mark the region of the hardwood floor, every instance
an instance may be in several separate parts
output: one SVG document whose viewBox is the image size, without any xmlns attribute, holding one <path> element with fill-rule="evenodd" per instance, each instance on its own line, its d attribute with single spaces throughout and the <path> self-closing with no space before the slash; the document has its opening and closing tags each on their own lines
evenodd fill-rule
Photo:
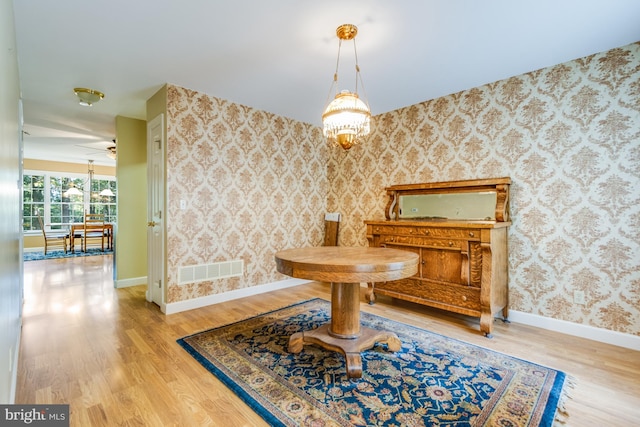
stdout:
<svg viewBox="0 0 640 427">
<path fill-rule="evenodd" d="M 112 256 L 96 256 L 25 263 L 25 300 L 16 403 L 70 403 L 71 426 L 263 426 L 265 422 L 175 343 L 176 339 L 192 333 L 236 321 L 313 297 L 330 298 L 329 285 L 313 283 L 167 316 L 163 315 L 157 306 L 145 301 L 145 285 L 115 290 L 112 284 Z M 514 323 L 506 324 L 496 320 L 492 340 L 480 334 L 477 320 L 383 297 L 373 306 L 366 305 L 363 288 L 361 309 L 561 370 L 573 376 L 576 383 L 566 407 L 569 414 L 566 426 L 636 426 L 640 417 L 640 352 L 569 336 Z"/>
</svg>

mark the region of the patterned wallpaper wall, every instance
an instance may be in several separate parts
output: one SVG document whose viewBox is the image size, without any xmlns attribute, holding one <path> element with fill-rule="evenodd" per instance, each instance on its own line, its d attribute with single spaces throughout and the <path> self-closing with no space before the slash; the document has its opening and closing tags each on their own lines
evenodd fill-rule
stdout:
<svg viewBox="0 0 640 427">
<path fill-rule="evenodd" d="M 168 84 L 167 119 L 167 230 L 168 304 L 284 279 L 275 269 L 273 254 L 283 248 L 322 244 L 324 213 L 331 210 L 343 213 L 339 244 L 366 246 L 364 219 L 382 218 L 386 201 L 384 187 L 397 184 L 508 176 L 512 177 L 510 247 L 510 306 L 515 310 L 636 335 L 640 335 L 640 42 L 624 47 L 375 116 L 369 141 L 346 152 L 327 145 L 318 128 Z M 247 269 L 242 277 L 178 285 L 178 267 L 242 259 Z M 586 305 L 573 304 L 574 290 L 584 291 Z M 178 201 L 185 200 L 187 208 L 181 211 Z"/>
<path fill-rule="evenodd" d="M 167 85 L 167 265 L 168 277 L 166 302 L 171 303 L 286 279 L 275 270 L 274 254 L 279 250 L 292 247 L 322 245 L 326 207 L 328 147 L 318 127 L 294 121 L 172 85 Z M 178 267 L 242 259 L 246 273 L 240 277 L 178 285 Z M 180 210 L 180 199 L 185 201 L 186 209 Z"/>
<path fill-rule="evenodd" d="M 627 46 L 376 116 L 369 141 L 346 152 L 337 148 L 331 149 L 328 167 L 329 192 L 327 210 L 343 212 L 340 245 L 367 245 L 363 220 L 382 219 L 386 199 L 384 187 L 396 184 L 511 176 L 511 210 L 513 223 L 509 233 L 510 307 L 515 310 L 640 336 L 640 42 Z M 585 292 L 586 305 L 573 304 L 573 296 L 576 289 Z"/>
</svg>

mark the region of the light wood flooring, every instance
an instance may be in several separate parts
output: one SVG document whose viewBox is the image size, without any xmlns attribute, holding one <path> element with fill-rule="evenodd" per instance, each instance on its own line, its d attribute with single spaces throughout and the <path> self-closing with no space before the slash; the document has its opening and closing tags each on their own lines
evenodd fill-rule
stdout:
<svg viewBox="0 0 640 427">
<path fill-rule="evenodd" d="M 175 343 L 176 339 L 192 333 L 236 321 L 313 297 L 329 298 L 329 285 L 313 283 L 167 316 L 161 313 L 158 307 L 145 300 L 145 285 L 117 290 L 113 288 L 111 255 L 69 259 L 26 262 L 22 340 L 20 350 L 16 403 L 70 403 L 71 426 L 256 426 L 267 425 L 255 413 Z M 373 307 L 366 304 L 363 296 L 361 309 L 561 370 L 574 377 L 576 383 L 566 407 L 569 414 L 566 426 L 625 426 L 640 425 L 640 352 L 551 332 L 519 324 L 496 321 L 493 340 L 481 336 L 477 320 L 382 297 Z"/>
</svg>

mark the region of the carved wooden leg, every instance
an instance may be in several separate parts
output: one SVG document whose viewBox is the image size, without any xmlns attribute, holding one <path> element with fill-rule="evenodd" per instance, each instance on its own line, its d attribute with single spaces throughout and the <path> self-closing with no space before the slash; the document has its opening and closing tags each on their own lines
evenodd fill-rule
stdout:
<svg viewBox="0 0 640 427">
<path fill-rule="evenodd" d="M 508 319 L 509 310 L 507 305 L 502 309 L 503 321 L 506 323 L 510 323 Z"/>
<path fill-rule="evenodd" d="M 369 304 L 372 305 L 376 302 L 376 297 L 374 291 L 375 283 L 371 282 L 367 282 L 368 287 L 367 291 L 365 295 L 368 300 L 369 300 Z"/>
<path fill-rule="evenodd" d="M 484 311 L 481 313 L 480 322 L 480 328 L 481 332 L 485 333 L 486 338 L 492 338 L 493 318 L 492 314 L 489 312 Z"/>
<path fill-rule="evenodd" d="M 303 350 L 304 342 L 304 335 L 301 331 L 296 333 L 292 334 L 289 340 L 288 349 L 289 353 L 299 353 Z"/>
<path fill-rule="evenodd" d="M 400 340 L 395 333 L 390 333 L 388 339 L 387 337 L 386 342 L 389 351 L 394 352 L 399 351 L 401 348 L 401 342 Z M 385 342 L 386 341 L 379 341 L 381 342 Z"/>
<path fill-rule="evenodd" d="M 350 378 L 362 378 L 362 361 L 360 353 L 345 353 L 345 357 L 347 376 Z"/>
</svg>

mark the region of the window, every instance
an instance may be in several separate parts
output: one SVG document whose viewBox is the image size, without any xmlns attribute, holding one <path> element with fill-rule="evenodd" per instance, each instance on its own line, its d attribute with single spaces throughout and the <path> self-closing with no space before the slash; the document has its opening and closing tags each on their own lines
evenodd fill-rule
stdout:
<svg viewBox="0 0 640 427">
<path fill-rule="evenodd" d="M 116 197 L 114 196 L 100 195 L 104 190 L 109 189 L 115 196 L 116 192 L 116 181 L 107 179 L 94 179 L 92 182 L 90 206 L 88 212 L 93 213 L 104 214 L 105 222 L 115 223 L 117 211 L 116 208 Z"/>
<path fill-rule="evenodd" d="M 72 174 L 40 173 L 42 172 L 25 171 L 23 181 L 23 215 L 24 219 L 23 228 L 25 232 L 41 229 L 37 217 L 40 213 L 45 224 L 50 224 L 50 229 L 67 229 L 69 223 L 76 222 L 82 223 L 84 219 L 84 212 L 105 214 L 105 222 L 115 223 L 117 218 L 117 189 L 115 177 L 93 177 L 90 189 L 88 179 L 77 176 L 66 176 Z M 69 194 L 68 190 L 72 187 L 79 189 L 81 194 Z M 106 189 L 110 189 L 114 196 L 99 194 Z"/>
<path fill-rule="evenodd" d="M 49 176 L 49 208 L 45 210 L 50 214 L 46 222 L 52 224 L 51 229 L 61 228 L 55 224 L 64 224 L 74 222 L 84 222 L 84 211 L 83 194 L 78 195 L 64 194 L 70 187 L 72 182 L 75 188 L 82 189 L 83 180 L 79 179 L 74 179 L 66 177 L 59 177 Z"/>
<path fill-rule="evenodd" d="M 24 175 L 23 180 L 23 216 L 24 220 L 23 227 L 24 231 L 39 230 L 40 228 L 37 217 L 38 213 L 42 213 L 44 210 L 45 191 L 44 184 L 44 176 L 40 175 Z"/>
</svg>

